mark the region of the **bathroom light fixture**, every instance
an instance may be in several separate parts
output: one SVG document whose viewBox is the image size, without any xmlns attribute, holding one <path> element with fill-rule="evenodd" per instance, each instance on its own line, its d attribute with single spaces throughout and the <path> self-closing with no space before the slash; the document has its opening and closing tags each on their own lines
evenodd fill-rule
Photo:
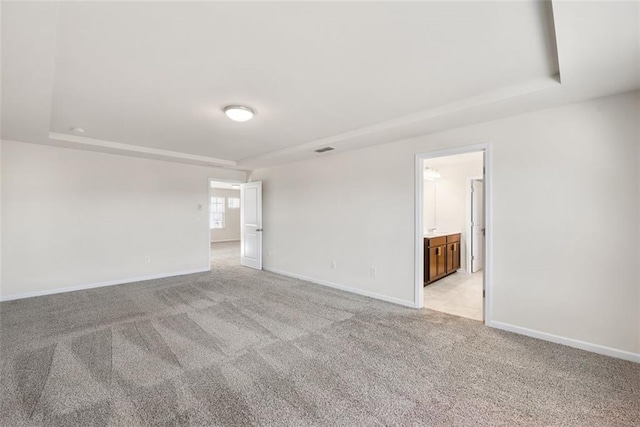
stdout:
<svg viewBox="0 0 640 427">
<path fill-rule="evenodd" d="M 250 108 L 245 106 L 235 105 L 231 105 L 224 107 L 223 111 L 229 119 L 239 122 L 249 121 L 255 114 L 254 110 Z"/>
<path fill-rule="evenodd" d="M 433 168 L 426 167 L 424 173 L 424 179 L 432 181 L 436 179 L 440 179 L 441 178 L 441 174 L 435 169 L 431 169 Z"/>
<path fill-rule="evenodd" d="M 77 127 L 71 127 L 70 130 L 71 131 L 75 133 L 85 134 L 85 130 L 83 128 Z"/>
</svg>

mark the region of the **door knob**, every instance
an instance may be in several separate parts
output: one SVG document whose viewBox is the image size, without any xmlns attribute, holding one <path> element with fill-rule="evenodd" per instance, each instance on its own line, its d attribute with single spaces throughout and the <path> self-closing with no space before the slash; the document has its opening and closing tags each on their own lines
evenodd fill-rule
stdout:
<svg viewBox="0 0 640 427">
<path fill-rule="evenodd" d="M 257 230 L 256 228 L 256 232 L 261 232 L 264 230 L 262 228 L 258 228 Z"/>
</svg>

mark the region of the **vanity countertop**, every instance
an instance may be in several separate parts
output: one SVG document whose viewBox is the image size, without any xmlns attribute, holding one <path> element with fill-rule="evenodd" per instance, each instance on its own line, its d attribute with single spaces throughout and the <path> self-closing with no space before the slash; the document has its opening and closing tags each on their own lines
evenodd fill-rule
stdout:
<svg viewBox="0 0 640 427">
<path fill-rule="evenodd" d="M 428 233 L 424 233 L 423 236 L 425 238 L 432 238 L 444 236 L 457 234 L 461 234 L 461 231 L 457 231 L 453 230 L 455 231 L 439 231 Z"/>
</svg>

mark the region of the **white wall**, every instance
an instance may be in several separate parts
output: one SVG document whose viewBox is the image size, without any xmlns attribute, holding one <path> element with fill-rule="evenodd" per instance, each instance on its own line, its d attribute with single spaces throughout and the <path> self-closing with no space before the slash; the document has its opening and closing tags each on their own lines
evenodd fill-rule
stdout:
<svg viewBox="0 0 640 427">
<path fill-rule="evenodd" d="M 236 198 L 240 199 L 240 190 L 211 188 L 211 197 L 225 197 L 225 227 L 222 229 L 211 229 L 211 242 L 219 242 L 240 240 L 240 208 L 228 208 L 228 198 Z"/>
<path fill-rule="evenodd" d="M 2 211 L 3 213 L 2 204 L 2 160 L 3 146 L 3 142 L 0 138 L 0 298 L 2 294 L 3 285 L 2 278 L 3 274 L 2 263 L 2 249 L 3 245 L 2 232 Z M 1 8 L 0 13 L 1 15 Z"/>
<path fill-rule="evenodd" d="M 437 228 L 436 215 L 437 208 L 436 203 L 436 185 L 435 181 L 428 180 L 424 180 L 423 185 L 423 233 L 428 233 L 430 229 Z"/>
<path fill-rule="evenodd" d="M 466 270 L 467 250 L 466 246 L 467 230 L 467 223 L 469 216 L 467 201 L 467 188 L 468 178 L 482 176 L 482 170 L 483 166 L 482 153 L 478 153 L 476 160 L 452 163 L 447 164 L 444 159 L 439 159 L 442 163 L 432 167 L 440 172 L 441 178 L 433 181 L 425 180 L 424 185 L 424 208 L 423 213 L 424 221 L 423 226 L 425 233 L 429 228 L 436 227 L 439 231 L 448 232 L 461 232 L 460 250 L 461 256 L 460 265 L 462 270 Z M 425 161 L 426 165 L 430 165 L 429 161 Z"/>
<path fill-rule="evenodd" d="M 207 216 L 209 178 L 244 180 L 244 172 L 226 170 L 25 143 L 2 141 L 2 282 L 1 297 L 6 300 L 25 294 L 50 292 L 62 288 L 68 288 L 209 269 L 209 225 Z M 151 257 L 151 263 L 144 263 L 147 255 Z"/>
<path fill-rule="evenodd" d="M 639 353 L 639 240 L 637 235 L 639 216 L 639 160 L 638 93 L 565 106 L 369 148 L 342 153 L 253 172 L 251 180 L 264 180 L 264 252 L 272 255 L 264 260 L 265 268 L 291 273 L 407 302 L 414 301 L 414 154 L 440 149 L 486 142 L 492 143 L 493 177 L 493 321 L 633 353 Z M 378 277 L 369 276 L 371 266 L 378 268 Z M 337 270 L 330 269 L 330 260 L 337 260 Z"/>
</svg>

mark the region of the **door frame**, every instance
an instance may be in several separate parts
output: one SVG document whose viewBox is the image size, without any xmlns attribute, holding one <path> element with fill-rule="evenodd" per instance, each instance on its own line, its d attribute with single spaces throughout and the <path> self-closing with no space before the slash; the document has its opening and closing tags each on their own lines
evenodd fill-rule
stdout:
<svg viewBox="0 0 640 427">
<path fill-rule="evenodd" d="M 211 249 L 211 230 L 210 226 L 211 210 L 211 202 L 212 192 L 213 188 L 211 186 L 212 182 L 220 182 L 232 184 L 241 184 L 245 181 L 224 179 L 213 178 L 209 177 L 207 181 L 208 188 L 207 192 L 206 211 L 207 215 L 206 222 L 207 231 L 208 253 L 208 261 L 210 270 L 212 265 L 211 258 L 212 254 Z M 241 202 L 242 205 L 242 199 Z"/>
<path fill-rule="evenodd" d="M 490 323 L 492 319 L 492 279 L 493 265 L 492 249 L 493 245 L 492 206 L 492 177 L 491 142 L 477 144 L 430 151 L 416 154 L 415 159 L 415 222 L 414 231 L 415 249 L 414 272 L 415 281 L 414 304 L 415 308 L 423 308 L 424 286 L 424 231 L 423 227 L 424 195 L 424 160 L 440 157 L 476 152 L 484 152 L 484 203 L 485 225 L 483 284 L 485 292 L 483 311 L 483 321 L 485 325 Z"/>
<path fill-rule="evenodd" d="M 484 176 L 473 176 L 466 179 L 466 202 L 465 206 L 466 210 L 466 226 L 465 224 L 466 236 L 465 242 L 466 250 L 466 262 L 465 269 L 467 273 L 472 274 L 472 262 L 471 258 L 472 254 L 472 249 L 471 245 L 472 241 L 471 235 L 472 229 L 471 225 L 472 217 L 472 211 L 471 213 L 472 205 L 472 196 L 471 187 L 474 180 L 479 180 L 483 181 L 484 186 Z"/>
</svg>

